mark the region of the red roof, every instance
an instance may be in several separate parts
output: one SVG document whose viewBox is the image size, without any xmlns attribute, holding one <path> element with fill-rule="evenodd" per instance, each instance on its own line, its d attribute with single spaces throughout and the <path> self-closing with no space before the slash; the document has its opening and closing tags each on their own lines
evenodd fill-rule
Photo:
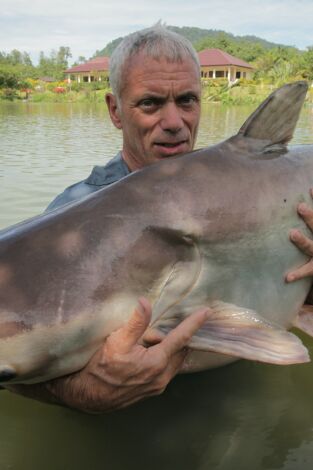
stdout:
<svg viewBox="0 0 313 470">
<path fill-rule="evenodd" d="M 250 64 L 223 51 L 219 49 L 215 49 L 206 49 L 202 51 L 198 52 L 201 67 L 202 66 L 238 66 L 247 68 L 251 69 L 253 68 Z M 109 57 L 96 57 L 83 64 L 81 64 L 65 70 L 65 73 L 92 72 L 93 71 L 109 71 Z"/>
<path fill-rule="evenodd" d="M 65 69 L 65 73 L 89 72 L 94 71 L 108 71 L 109 69 L 109 57 L 97 57 L 93 59 L 92 59 L 87 62 L 86 63 L 75 66 L 66 70 Z"/>
<path fill-rule="evenodd" d="M 253 68 L 250 64 L 223 51 L 219 49 L 211 48 L 213 49 L 206 49 L 202 51 L 198 52 L 201 67 L 202 66 L 238 66 L 247 68 L 251 69 Z"/>
</svg>

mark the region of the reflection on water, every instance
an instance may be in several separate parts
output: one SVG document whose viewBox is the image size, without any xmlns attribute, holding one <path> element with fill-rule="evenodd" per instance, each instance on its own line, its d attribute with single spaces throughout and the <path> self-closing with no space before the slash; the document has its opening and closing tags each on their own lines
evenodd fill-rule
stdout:
<svg viewBox="0 0 313 470">
<path fill-rule="evenodd" d="M 313 364 L 282 367 L 241 361 L 224 368 L 176 378 L 163 395 L 146 401 L 126 410 L 105 416 L 88 416 L 72 411 L 35 402 L 1 391 L 0 469 L 30 470 L 44 468 L 48 470 L 71 469 L 165 469 L 198 470 L 269 469 L 311 469 L 313 464 Z M 93 164 L 101 164 L 117 152 L 121 144 L 120 134 L 111 126 L 104 106 L 58 105 L 5 104 L 0 106 L 0 226 L 5 226 L 41 211 L 55 195 L 67 185 L 85 177 Z M 236 132 L 249 114 L 252 108 L 224 108 L 217 105 L 209 105 L 204 107 L 198 142 L 199 147 L 218 141 Z M 312 109 L 307 107 L 301 116 L 294 143 L 312 143 Z M 313 356 L 313 340 L 301 336 Z"/>
</svg>

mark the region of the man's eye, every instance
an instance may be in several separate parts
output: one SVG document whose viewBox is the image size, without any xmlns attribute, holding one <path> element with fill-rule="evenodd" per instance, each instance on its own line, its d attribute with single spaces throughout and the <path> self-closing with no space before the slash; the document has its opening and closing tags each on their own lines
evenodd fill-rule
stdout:
<svg viewBox="0 0 313 470">
<path fill-rule="evenodd" d="M 187 96 L 182 96 L 179 101 L 181 105 L 191 105 L 197 102 L 198 101 L 196 96 L 190 95 L 185 95 Z"/>
<path fill-rule="evenodd" d="M 155 100 L 151 99 L 145 99 L 140 102 L 140 106 L 144 109 L 151 109 L 158 105 L 157 104 Z"/>
</svg>

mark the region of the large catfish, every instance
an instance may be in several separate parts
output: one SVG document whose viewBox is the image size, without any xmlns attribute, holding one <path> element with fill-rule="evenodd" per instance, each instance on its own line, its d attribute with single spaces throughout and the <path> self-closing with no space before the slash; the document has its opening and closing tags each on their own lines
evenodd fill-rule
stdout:
<svg viewBox="0 0 313 470">
<path fill-rule="evenodd" d="M 73 372 L 83 367 L 108 334 L 125 322 L 141 296 L 147 297 L 153 305 L 152 326 L 165 334 L 201 305 L 213 309 L 210 318 L 191 340 L 188 367 L 192 371 L 223 364 L 238 357 L 278 364 L 302 363 L 309 360 L 307 351 L 298 338 L 287 330 L 296 324 L 305 330 L 311 330 L 309 315 L 300 319 L 298 313 L 311 288 L 311 278 L 286 285 L 284 278 L 287 271 L 304 263 L 307 258 L 289 240 L 290 228 L 306 229 L 295 208 L 301 200 L 310 203 L 309 189 L 313 186 L 313 145 L 286 147 L 291 138 L 307 91 L 304 81 L 287 85 L 276 91 L 250 116 L 237 135 L 217 145 L 151 165 L 80 201 L 21 223 L 0 233 L 0 382 L 5 383 L 34 383 Z"/>
</svg>

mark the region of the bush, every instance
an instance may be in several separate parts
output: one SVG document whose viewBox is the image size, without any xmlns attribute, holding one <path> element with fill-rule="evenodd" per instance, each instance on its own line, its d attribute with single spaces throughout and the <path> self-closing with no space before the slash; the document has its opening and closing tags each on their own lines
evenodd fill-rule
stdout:
<svg viewBox="0 0 313 470">
<path fill-rule="evenodd" d="M 8 101 L 13 101 L 13 100 L 18 98 L 19 97 L 16 90 L 12 88 L 3 88 L 1 94 L 1 99 L 10 100 Z"/>
<path fill-rule="evenodd" d="M 0 88 L 18 88 L 19 76 L 10 71 L 0 67 Z"/>
<path fill-rule="evenodd" d="M 71 90 L 71 91 L 78 92 L 82 90 L 83 90 L 84 86 L 82 83 L 75 82 L 71 82 L 71 84 L 69 86 Z"/>
</svg>

